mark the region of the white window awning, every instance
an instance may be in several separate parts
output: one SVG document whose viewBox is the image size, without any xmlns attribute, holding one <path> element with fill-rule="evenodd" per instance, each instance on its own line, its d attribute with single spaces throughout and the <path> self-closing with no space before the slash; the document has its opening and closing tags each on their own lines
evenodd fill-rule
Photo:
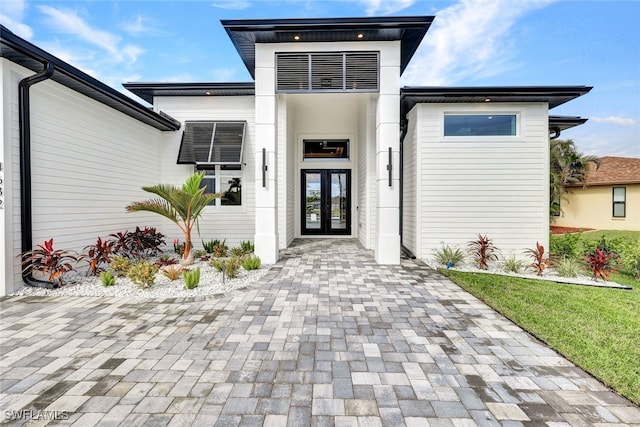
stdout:
<svg viewBox="0 0 640 427">
<path fill-rule="evenodd" d="M 246 121 L 186 121 L 177 161 L 178 164 L 215 165 L 242 165 L 244 139 L 246 126 Z"/>
</svg>

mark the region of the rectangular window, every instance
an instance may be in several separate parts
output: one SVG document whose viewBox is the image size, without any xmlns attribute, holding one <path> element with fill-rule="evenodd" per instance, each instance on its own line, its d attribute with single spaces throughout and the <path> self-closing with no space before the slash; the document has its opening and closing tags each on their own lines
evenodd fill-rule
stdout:
<svg viewBox="0 0 640 427">
<path fill-rule="evenodd" d="M 303 156 L 304 160 L 349 160 L 349 140 L 345 139 L 335 140 L 313 139 L 305 139 L 303 142 Z"/>
<path fill-rule="evenodd" d="M 516 136 L 516 114 L 445 114 L 444 119 L 444 136 Z"/>
<path fill-rule="evenodd" d="M 178 164 L 195 164 L 204 166 L 219 165 L 240 165 L 242 161 L 246 122 L 200 121 L 186 121 L 177 161 Z"/>
<path fill-rule="evenodd" d="M 613 187 L 612 194 L 613 192 L 613 218 L 622 218 L 626 217 L 626 187 Z"/>
<path fill-rule="evenodd" d="M 205 170 L 206 174 L 201 184 L 202 188 L 206 185 L 206 193 L 220 193 L 221 197 L 212 201 L 209 205 L 214 206 L 218 205 L 223 206 L 242 206 L 242 172 L 240 166 L 230 165 L 217 165 L 212 167 L 196 167 L 196 170 Z"/>
</svg>

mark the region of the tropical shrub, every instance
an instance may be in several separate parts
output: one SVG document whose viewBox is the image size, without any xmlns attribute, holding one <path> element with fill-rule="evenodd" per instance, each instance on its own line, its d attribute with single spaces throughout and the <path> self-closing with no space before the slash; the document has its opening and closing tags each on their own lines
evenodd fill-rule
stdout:
<svg viewBox="0 0 640 427">
<path fill-rule="evenodd" d="M 228 259 L 225 263 L 224 270 L 225 275 L 230 278 L 236 278 L 238 274 L 240 268 L 242 264 L 242 260 L 241 259 L 236 257 L 233 257 Z"/>
<path fill-rule="evenodd" d="M 35 272 L 39 272 L 44 275 L 48 275 L 48 281 L 60 285 L 64 284 L 63 276 L 74 269 L 73 263 L 78 262 L 78 257 L 75 252 L 67 250 L 56 250 L 53 246 L 53 239 L 51 239 L 33 249 L 22 254 L 22 263 L 23 271 L 31 275 Z"/>
<path fill-rule="evenodd" d="M 179 263 L 176 259 L 171 256 L 167 254 L 163 254 L 159 256 L 157 261 L 156 262 L 156 263 L 159 267 L 173 265 Z"/>
<path fill-rule="evenodd" d="M 148 288 L 152 287 L 155 282 L 155 275 L 158 271 L 157 265 L 148 261 L 139 261 L 129 268 L 129 271 L 126 276 L 135 284 L 142 288 Z"/>
<path fill-rule="evenodd" d="M 116 281 L 116 279 L 112 274 L 111 272 L 107 271 L 102 271 L 99 276 L 101 282 L 105 287 L 114 286 Z"/>
<path fill-rule="evenodd" d="M 503 259 L 503 270 L 507 272 L 520 273 L 524 269 L 526 265 L 524 261 L 516 258 L 515 256 L 511 256 L 513 257 Z"/>
<path fill-rule="evenodd" d="M 174 281 L 178 279 L 183 271 L 181 266 L 179 265 L 168 265 L 170 266 L 161 267 L 160 272 L 171 281 Z"/>
<path fill-rule="evenodd" d="M 582 266 L 580 262 L 573 258 L 567 257 L 554 264 L 554 268 L 558 275 L 562 277 L 576 277 L 580 274 L 582 270 Z"/>
<path fill-rule="evenodd" d="M 242 241 L 240 244 L 240 246 L 243 250 L 244 253 L 247 254 L 254 252 L 254 245 L 249 241 Z"/>
<path fill-rule="evenodd" d="M 209 265 L 214 268 L 219 272 L 221 272 L 224 270 L 225 266 L 225 261 L 217 258 L 214 258 L 210 260 Z"/>
<path fill-rule="evenodd" d="M 242 264 L 242 267 L 247 271 L 259 269 L 261 266 L 261 260 L 258 256 L 252 255 L 250 255 L 245 258 Z"/>
<path fill-rule="evenodd" d="M 579 259 L 584 251 L 584 242 L 582 232 L 577 233 L 566 233 L 562 235 L 550 235 L 550 252 L 556 259 L 564 259 L 568 258 Z"/>
<path fill-rule="evenodd" d="M 202 240 L 202 245 L 207 254 L 213 254 L 214 248 L 216 244 L 217 240 L 215 242 L 214 240 L 206 241 Z"/>
<path fill-rule="evenodd" d="M 538 276 L 541 276 L 546 268 L 551 266 L 551 262 L 545 255 L 545 251 L 544 246 L 536 242 L 536 247 L 533 249 L 526 249 L 525 252 L 532 258 L 533 262 L 528 266 L 532 267 Z"/>
<path fill-rule="evenodd" d="M 200 266 L 192 270 L 183 272 L 183 278 L 185 282 L 186 289 L 193 289 L 197 287 L 199 283 L 200 279 L 200 272 L 201 274 Z"/>
<path fill-rule="evenodd" d="M 443 265 L 447 266 L 447 268 L 453 267 L 460 263 L 464 260 L 464 254 L 458 247 L 443 244 L 441 248 L 433 251 L 434 256 L 437 263 Z"/>
<path fill-rule="evenodd" d="M 489 262 L 498 260 L 498 250 L 490 239 L 485 235 L 478 234 L 477 240 L 468 242 L 469 251 L 473 258 L 479 269 L 487 270 Z"/>
<path fill-rule="evenodd" d="M 96 275 L 105 269 L 104 266 L 109 264 L 115 243 L 113 240 L 103 240 L 98 236 L 96 243 L 85 247 L 86 254 L 79 257 L 87 260 L 89 264 L 89 270 L 92 275 Z"/>
<path fill-rule="evenodd" d="M 585 256 L 585 260 L 592 272 L 594 279 L 596 280 L 600 279 L 607 280 L 609 274 L 613 268 L 615 253 L 613 252 L 607 252 L 599 247 L 596 247 L 593 252 Z"/>
<path fill-rule="evenodd" d="M 146 211 L 157 213 L 174 222 L 183 233 L 185 240 L 185 246 L 182 258 L 183 265 L 193 264 L 194 258 L 191 253 L 192 245 L 192 228 L 198 225 L 198 221 L 203 211 L 211 201 L 221 196 L 218 194 L 205 194 L 206 186 L 201 187 L 204 171 L 192 174 L 181 187 L 165 184 L 161 184 L 150 187 L 143 187 L 144 191 L 152 193 L 159 197 L 141 202 L 134 202 L 126 207 L 127 212 Z"/>
<path fill-rule="evenodd" d="M 243 257 L 243 256 L 247 254 L 244 249 L 240 246 L 238 246 L 230 249 L 231 256 Z"/>
<path fill-rule="evenodd" d="M 221 242 L 217 241 L 215 242 L 213 249 L 213 256 L 218 258 L 222 257 L 226 257 L 228 253 L 228 247 L 225 243 L 226 239 Z"/>
<path fill-rule="evenodd" d="M 640 279 L 640 244 L 639 240 L 634 242 L 628 242 L 622 249 L 620 254 L 621 258 L 620 262 L 621 266 L 628 274 L 632 275 L 635 279 Z"/>
<path fill-rule="evenodd" d="M 153 227 L 146 227 L 142 230 L 138 226 L 134 232 L 126 232 L 129 243 L 129 248 L 132 255 L 136 258 L 146 258 L 156 256 L 163 251 L 159 248 L 165 243 L 163 234 L 159 232 Z"/>
<path fill-rule="evenodd" d="M 117 256 L 113 257 L 109 265 L 109 267 L 117 276 L 122 277 L 127 275 L 132 265 L 131 261 L 127 258 L 123 256 Z"/>
</svg>

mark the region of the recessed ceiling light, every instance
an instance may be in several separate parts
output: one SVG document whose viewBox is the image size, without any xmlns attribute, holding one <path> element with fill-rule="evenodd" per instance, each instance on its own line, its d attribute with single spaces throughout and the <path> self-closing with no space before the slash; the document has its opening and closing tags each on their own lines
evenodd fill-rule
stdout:
<svg viewBox="0 0 640 427">
<path fill-rule="evenodd" d="M 206 91 L 205 94 L 207 95 L 211 95 L 211 92 L 210 91 Z"/>
<path fill-rule="evenodd" d="M 357 33 L 357 38 L 360 39 L 364 38 L 364 34 L 362 33 Z"/>
<path fill-rule="evenodd" d="M 294 35 L 293 39 L 297 41 L 300 40 L 300 35 L 296 34 L 297 35 Z"/>
<path fill-rule="evenodd" d="M 489 98 L 485 98 L 484 102 L 489 102 L 492 100 Z"/>
</svg>

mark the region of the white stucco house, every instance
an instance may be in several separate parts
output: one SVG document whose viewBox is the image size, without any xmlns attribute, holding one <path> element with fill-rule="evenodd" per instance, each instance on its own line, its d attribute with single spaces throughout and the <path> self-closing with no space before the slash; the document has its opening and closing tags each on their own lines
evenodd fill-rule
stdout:
<svg viewBox="0 0 640 427">
<path fill-rule="evenodd" d="M 273 263 L 293 239 L 307 237 L 355 238 L 372 251 L 379 264 L 399 264 L 402 250 L 424 259 L 443 243 L 464 245 L 480 233 L 489 235 L 505 254 L 535 245 L 536 240 L 548 246 L 549 136 L 585 121 L 577 117 L 551 117 L 548 110 L 589 92 L 590 87 L 401 87 L 400 78 L 430 26 L 433 16 L 409 17 L 247 20 L 221 21 L 254 81 L 237 83 L 125 83 L 126 88 L 153 106 L 148 108 L 3 28 L 1 61 L 2 121 L 0 240 L 0 293 L 7 294 L 31 279 L 21 275 L 19 254 L 52 237 L 57 247 L 80 250 L 100 237 L 140 225 L 157 227 L 171 239 L 179 236 L 175 227 L 152 214 L 125 213 L 126 204 L 149 196 L 140 187 L 160 183 L 180 184 L 195 170 L 206 170 L 208 187 L 228 194 L 207 209 L 199 225 L 202 238 L 224 238 L 232 245 L 250 239 L 264 262 Z"/>
</svg>

